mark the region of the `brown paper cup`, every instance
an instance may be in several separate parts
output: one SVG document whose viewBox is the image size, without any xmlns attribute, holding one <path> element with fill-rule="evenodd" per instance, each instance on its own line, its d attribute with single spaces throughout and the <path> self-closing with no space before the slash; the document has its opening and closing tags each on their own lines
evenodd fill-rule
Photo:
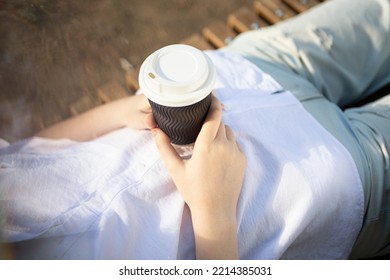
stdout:
<svg viewBox="0 0 390 280">
<path fill-rule="evenodd" d="M 152 108 L 154 117 L 159 128 L 165 132 L 173 144 L 184 145 L 194 143 L 200 131 L 209 109 L 211 102 L 211 93 L 206 98 L 192 105 L 180 107 L 171 107 L 160 105 L 149 100 Z"/>
<path fill-rule="evenodd" d="M 157 125 L 167 134 L 173 144 L 182 145 L 186 145 L 195 142 L 197 136 L 203 124 L 211 103 L 211 93 L 214 88 L 216 80 L 216 71 L 214 65 L 209 57 L 203 52 L 193 47 L 186 45 L 178 44 L 164 47 L 156 51 L 146 58 L 141 67 L 139 75 L 139 81 L 141 89 L 150 102 Z"/>
</svg>

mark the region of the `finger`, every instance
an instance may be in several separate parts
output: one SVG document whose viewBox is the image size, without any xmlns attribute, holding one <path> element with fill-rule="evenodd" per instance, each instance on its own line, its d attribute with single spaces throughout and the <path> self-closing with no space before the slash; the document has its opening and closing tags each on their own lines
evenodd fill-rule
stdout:
<svg viewBox="0 0 390 280">
<path fill-rule="evenodd" d="M 220 139 L 225 140 L 227 139 L 225 127 L 224 123 L 221 121 L 219 128 L 216 135 L 215 139 Z"/>
<path fill-rule="evenodd" d="M 137 105 L 140 111 L 145 112 L 143 113 L 148 113 L 152 112 L 151 106 L 148 100 L 144 94 L 138 94 L 140 95 L 135 95 L 134 98 L 136 98 L 138 103 L 138 105 Z"/>
<path fill-rule="evenodd" d="M 222 111 L 221 104 L 218 99 L 214 96 L 212 96 L 212 101 L 209 110 L 208 114 L 203 125 L 198 137 L 202 140 L 214 140 L 217 134 L 221 124 L 222 118 Z"/>
<path fill-rule="evenodd" d="M 157 127 L 157 124 L 154 117 L 152 113 L 147 113 L 144 118 L 144 123 L 147 129 L 152 129 Z"/>
<path fill-rule="evenodd" d="M 235 141 L 235 135 L 232 129 L 227 125 L 225 125 L 226 137 L 229 141 Z"/>
<path fill-rule="evenodd" d="M 152 131 L 155 136 L 157 147 L 164 162 L 168 170 L 168 171 L 173 178 L 180 172 L 182 172 L 184 165 L 183 161 L 181 158 L 177 153 L 173 146 L 171 145 L 170 140 L 166 134 L 160 129 L 156 128 L 155 127 Z"/>
</svg>

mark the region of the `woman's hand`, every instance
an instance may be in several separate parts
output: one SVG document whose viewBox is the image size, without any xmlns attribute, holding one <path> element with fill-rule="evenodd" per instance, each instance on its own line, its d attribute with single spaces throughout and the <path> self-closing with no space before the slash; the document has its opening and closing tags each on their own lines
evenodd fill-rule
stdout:
<svg viewBox="0 0 390 280">
<path fill-rule="evenodd" d="M 125 111 L 126 117 L 123 119 L 126 120 L 126 125 L 132 128 L 141 130 L 146 129 L 151 129 L 156 127 L 156 123 L 152 113 L 152 110 L 147 98 L 142 94 L 136 95 L 128 98 L 127 102 L 129 103 Z"/>
<path fill-rule="evenodd" d="M 231 129 L 222 123 L 222 106 L 214 96 L 208 115 L 195 143 L 191 159 L 183 160 L 177 153 L 170 143 L 169 138 L 159 129 L 151 130 L 155 133 L 157 145 L 168 170 L 180 193 L 190 209 L 193 222 L 196 241 L 197 258 L 204 258 L 208 259 L 215 258 L 219 259 L 226 258 L 230 259 L 238 257 L 236 229 L 236 208 L 244 177 L 246 165 L 246 159 L 237 142 Z"/>
<path fill-rule="evenodd" d="M 150 129 L 155 128 L 156 124 L 152 114 L 152 110 L 146 97 L 141 94 L 119 99 L 109 103 L 94 108 L 79 115 L 56 124 L 45 129 L 36 134 L 36 136 L 54 139 L 66 138 L 77 141 L 88 141 L 117 129 L 122 128 L 127 126 L 136 129 Z"/>
</svg>

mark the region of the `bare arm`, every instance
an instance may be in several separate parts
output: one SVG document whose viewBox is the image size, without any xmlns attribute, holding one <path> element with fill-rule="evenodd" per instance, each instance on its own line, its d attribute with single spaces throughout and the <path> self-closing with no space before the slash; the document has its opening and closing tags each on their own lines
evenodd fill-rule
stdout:
<svg viewBox="0 0 390 280">
<path fill-rule="evenodd" d="M 156 126 L 152 115 L 150 106 L 145 96 L 143 95 L 137 95 L 120 99 L 92 109 L 77 116 L 51 126 L 37 133 L 36 136 L 47 138 L 56 139 L 65 138 L 77 141 L 87 141 L 117 129 L 127 126 L 137 129 L 150 129 Z"/>
<path fill-rule="evenodd" d="M 208 116 L 196 141 L 191 159 L 183 161 L 171 145 L 167 136 L 159 129 L 152 130 L 155 134 L 157 145 L 169 172 L 179 191 L 190 208 L 194 229 L 197 259 L 238 259 L 236 212 L 237 204 L 243 181 L 246 165 L 246 160 L 230 128 L 224 125 L 221 118 L 222 114 L 221 103 L 214 97 Z"/>
</svg>

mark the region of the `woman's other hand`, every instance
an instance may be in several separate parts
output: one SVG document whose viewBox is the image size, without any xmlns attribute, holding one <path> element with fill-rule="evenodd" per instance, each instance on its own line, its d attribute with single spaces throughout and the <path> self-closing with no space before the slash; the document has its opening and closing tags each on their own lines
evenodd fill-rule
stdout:
<svg viewBox="0 0 390 280">
<path fill-rule="evenodd" d="M 190 209 L 195 233 L 197 258 L 216 259 L 226 258 L 233 259 L 238 257 L 236 229 L 236 208 L 244 177 L 246 166 L 246 159 L 235 138 L 233 131 L 222 123 L 222 107 L 217 98 L 213 97 L 212 103 L 207 117 L 195 143 L 192 157 L 188 160 L 184 160 L 179 156 L 166 135 L 159 129 L 152 129 L 156 137 L 156 142 L 162 157 L 173 180 Z"/>
</svg>

